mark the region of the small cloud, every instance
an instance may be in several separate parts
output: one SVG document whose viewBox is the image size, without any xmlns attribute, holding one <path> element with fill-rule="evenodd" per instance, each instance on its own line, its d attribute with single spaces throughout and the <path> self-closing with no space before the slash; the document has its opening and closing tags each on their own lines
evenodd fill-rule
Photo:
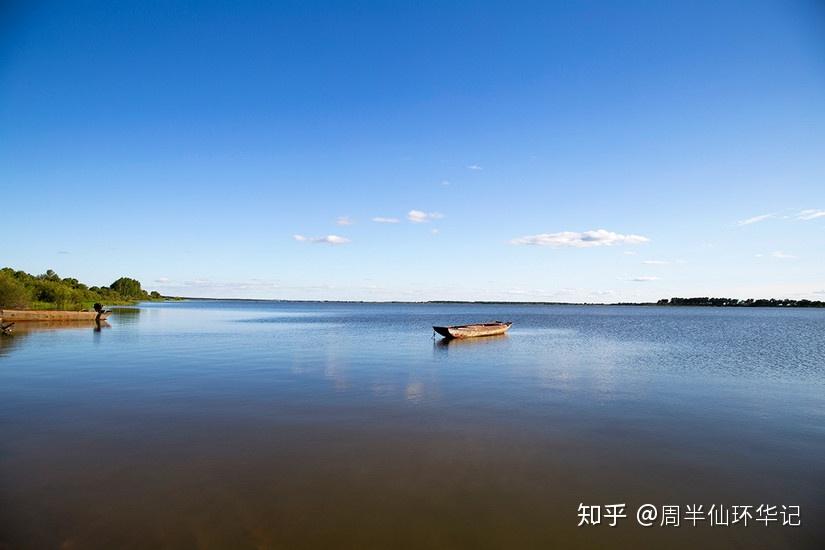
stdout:
<svg viewBox="0 0 825 550">
<path fill-rule="evenodd" d="M 391 217 L 373 217 L 371 221 L 376 222 L 374 223 L 396 224 L 400 222 L 401 221 L 397 218 Z"/>
<path fill-rule="evenodd" d="M 340 216 L 342 217 L 338 217 L 336 221 L 336 225 L 341 226 L 348 226 L 353 224 L 354 223 L 352 219 L 350 217 L 346 216 Z"/>
<path fill-rule="evenodd" d="M 472 165 L 468 165 L 465 167 L 469 170 L 476 171 L 480 171 L 484 169 L 479 165 L 475 164 L 470 164 Z"/>
<path fill-rule="evenodd" d="M 645 260 L 640 263 L 647 265 L 669 265 L 670 262 L 662 260 Z"/>
<path fill-rule="evenodd" d="M 412 210 L 408 212 L 407 217 L 408 220 L 414 223 L 422 223 L 432 221 L 430 220 L 440 219 L 444 217 L 441 213 L 435 212 L 429 213 L 418 210 Z"/>
<path fill-rule="evenodd" d="M 649 238 L 638 235 L 625 235 L 601 229 L 583 232 L 576 232 L 568 231 L 556 233 L 531 235 L 521 237 L 511 240 L 511 244 L 557 247 L 563 247 L 586 248 L 602 246 L 609 246 L 627 244 L 639 244 L 649 242 Z"/>
<path fill-rule="evenodd" d="M 518 289 L 509 289 L 505 291 L 505 293 L 513 295 L 520 295 L 518 296 L 530 294 L 530 290 Z"/>
<path fill-rule="evenodd" d="M 811 209 L 803 210 L 796 215 L 797 219 L 806 221 L 815 219 L 825 217 L 825 210 Z"/>
<path fill-rule="evenodd" d="M 635 282 L 650 282 L 659 280 L 659 277 L 653 276 L 637 276 L 639 277 L 634 277 L 630 279 L 630 281 Z"/>
<path fill-rule="evenodd" d="M 319 237 L 308 237 L 297 234 L 292 237 L 297 241 L 318 244 L 340 245 L 349 243 L 350 239 L 340 236 L 334 235 L 330 235 Z"/>
<path fill-rule="evenodd" d="M 170 282 L 171 280 L 167 277 L 160 277 L 154 280 L 156 281 L 153 282 L 160 284 L 165 284 Z"/>
<path fill-rule="evenodd" d="M 785 253 L 781 251 L 776 251 L 771 254 L 772 258 L 783 259 L 795 259 L 798 257 L 797 256 Z"/>
<path fill-rule="evenodd" d="M 626 251 L 624 251 L 623 254 L 626 255 L 630 256 L 637 255 L 637 253 L 636 251 L 628 250 Z"/>
<path fill-rule="evenodd" d="M 433 235 L 436 235 L 440 233 L 440 230 L 436 228 L 434 228 L 430 230 Z"/>
<path fill-rule="evenodd" d="M 765 214 L 756 216 L 735 222 L 737 226 L 744 226 L 760 222 L 776 217 L 776 213 Z"/>
<path fill-rule="evenodd" d="M 319 242 L 331 244 L 336 245 L 349 243 L 351 241 L 347 238 L 335 235 L 330 235 L 316 239 L 314 242 Z"/>
<path fill-rule="evenodd" d="M 451 185 L 451 182 L 447 180 L 442 180 L 441 183 L 442 186 L 447 186 Z"/>
<path fill-rule="evenodd" d="M 63 250 L 59 250 L 57 253 L 60 255 L 69 255 L 70 253 L 69 251 Z"/>
<path fill-rule="evenodd" d="M 597 291 L 592 291 L 588 293 L 589 295 L 598 296 L 608 296 L 614 294 L 614 290 L 601 290 Z"/>
</svg>

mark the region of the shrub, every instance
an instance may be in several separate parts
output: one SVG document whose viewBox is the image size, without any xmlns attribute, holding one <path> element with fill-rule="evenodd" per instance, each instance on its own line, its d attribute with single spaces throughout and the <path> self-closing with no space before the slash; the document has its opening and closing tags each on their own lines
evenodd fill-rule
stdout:
<svg viewBox="0 0 825 550">
<path fill-rule="evenodd" d="M 31 292 L 21 283 L 17 279 L 10 275 L 5 270 L 0 273 L 0 307 L 21 308 L 29 307 L 32 297 Z"/>
</svg>

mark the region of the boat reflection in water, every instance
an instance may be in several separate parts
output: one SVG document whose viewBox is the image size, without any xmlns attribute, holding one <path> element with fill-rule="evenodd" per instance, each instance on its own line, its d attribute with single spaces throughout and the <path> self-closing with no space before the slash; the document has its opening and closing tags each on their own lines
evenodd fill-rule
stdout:
<svg viewBox="0 0 825 550">
<path fill-rule="evenodd" d="M 450 350 L 476 350 L 486 347 L 491 350 L 498 349 L 509 346 L 510 338 L 507 334 L 496 335 L 480 338 L 435 338 L 433 344 L 433 349 L 436 354 L 445 354 Z"/>
<path fill-rule="evenodd" d="M 23 333 L 31 333 L 41 331 L 54 330 L 91 328 L 95 330 L 102 328 L 109 328 L 112 326 L 105 320 L 96 321 L 93 319 L 92 320 L 72 321 L 47 321 L 25 322 L 19 322 L 14 325 L 14 333 L 18 334 Z"/>
<path fill-rule="evenodd" d="M 23 343 L 27 335 L 13 332 L 6 334 L 0 334 L 0 357 L 9 355 L 14 349 L 16 347 Z"/>
<path fill-rule="evenodd" d="M 76 330 L 85 329 L 92 329 L 94 333 L 99 333 L 104 329 L 112 328 L 106 320 L 97 321 L 93 320 L 69 321 L 44 321 L 22 322 L 15 322 L 11 328 L 11 334 L 0 335 L 0 356 L 4 356 L 10 353 L 17 347 L 25 341 L 34 333 L 72 329 Z"/>
</svg>

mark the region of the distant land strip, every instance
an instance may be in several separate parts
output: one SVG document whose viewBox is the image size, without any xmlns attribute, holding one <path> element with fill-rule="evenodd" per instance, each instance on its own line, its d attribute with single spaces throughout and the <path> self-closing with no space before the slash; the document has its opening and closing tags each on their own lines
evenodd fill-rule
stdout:
<svg viewBox="0 0 825 550">
<path fill-rule="evenodd" d="M 543 305 L 610 305 L 633 306 L 691 306 L 714 307 L 784 307 L 821 308 L 825 307 L 825 302 L 805 299 L 798 300 L 788 299 L 746 299 L 703 297 L 684 298 L 674 297 L 661 299 L 656 302 L 632 302 L 600 303 L 580 302 L 582 303 L 564 302 L 480 301 L 429 301 L 424 303 L 436 303 L 440 304 L 459 303 L 498 304 L 528 305 L 532 304 Z"/>
<path fill-rule="evenodd" d="M 744 307 L 784 307 L 807 308 L 825 308 L 825 302 L 805 299 L 800 300 L 784 299 L 751 299 L 714 298 L 708 297 L 662 299 L 656 302 L 618 302 L 612 303 L 590 302 L 527 301 L 437 300 L 412 301 L 408 300 L 335 300 L 240 298 L 190 297 L 182 296 L 164 296 L 164 299 L 175 300 L 258 302 L 304 303 L 376 304 L 431 304 L 436 305 L 445 304 L 512 305 L 526 306 L 533 305 L 587 306 L 657 306 Z"/>
</svg>

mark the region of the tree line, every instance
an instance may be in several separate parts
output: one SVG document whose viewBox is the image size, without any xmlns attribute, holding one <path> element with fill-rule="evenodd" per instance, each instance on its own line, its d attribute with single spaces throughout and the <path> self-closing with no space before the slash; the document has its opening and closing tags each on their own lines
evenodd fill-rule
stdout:
<svg viewBox="0 0 825 550">
<path fill-rule="evenodd" d="M 137 301 L 163 299 L 157 291 L 148 292 L 142 289 L 140 281 L 123 276 L 107 286 L 88 286 L 74 278 L 62 278 L 51 269 L 40 275 L 32 275 L 26 272 L 6 267 L 0 270 L 0 307 L 11 308 L 57 309 L 65 310 L 88 309 L 96 302 L 108 305 L 133 303 Z"/>
</svg>

